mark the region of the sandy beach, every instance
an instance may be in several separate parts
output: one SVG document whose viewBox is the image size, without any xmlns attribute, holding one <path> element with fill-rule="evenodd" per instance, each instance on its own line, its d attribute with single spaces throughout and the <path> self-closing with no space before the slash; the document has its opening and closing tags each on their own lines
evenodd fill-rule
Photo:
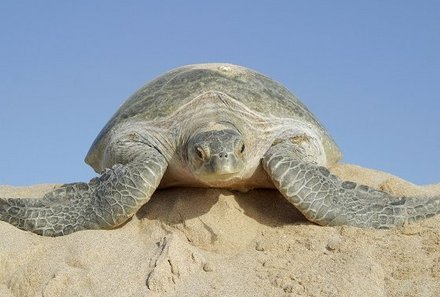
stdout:
<svg viewBox="0 0 440 297">
<path fill-rule="evenodd" d="M 0 222 L 0 296 L 201 296 L 415 296 L 440 296 L 440 216 L 414 224 L 390 230 L 361 229 L 347 226 L 323 227 L 310 223 L 275 190 L 255 190 L 245 193 L 218 189 L 172 188 L 156 192 L 150 202 L 140 209 L 130 221 L 117 229 L 81 231 L 64 237 L 49 238 L 22 231 L 4 222 Z M 423 196 L 440 194 L 440 185 L 417 186 L 386 173 L 350 165 L 338 165 L 331 171 L 342 178 L 372 186 L 397 195 Z M 0 186 L 0 197 L 40 197 L 57 185 L 36 185 L 23 188 Z"/>
</svg>

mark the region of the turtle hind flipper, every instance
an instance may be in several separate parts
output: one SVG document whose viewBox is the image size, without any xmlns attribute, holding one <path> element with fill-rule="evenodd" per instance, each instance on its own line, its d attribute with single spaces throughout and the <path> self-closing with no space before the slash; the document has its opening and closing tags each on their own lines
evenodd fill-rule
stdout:
<svg viewBox="0 0 440 297">
<path fill-rule="evenodd" d="M 0 198 L 0 220 L 5 221 L 23 230 L 29 231 L 46 236 L 57 236 L 69 234 L 83 229 L 108 229 L 113 228 L 125 222 L 144 204 L 148 201 L 158 185 L 167 167 L 167 163 L 164 157 L 154 149 L 125 165 L 116 165 L 104 172 L 100 177 L 94 178 L 88 183 L 79 183 L 67 184 L 46 194 L 43 198 L 38 199 L 16 198 Z"/>
<path fill-rule="evenodd" d="M 269 149 L 262 161 L 263 166 L 268 173 L 275 185 L 285 198 L 304 214 L 307 219 L 321 225 L 350 225 L 359 227 L 385 229 L 403 225 L 440 214 L 440 196 L 420 198 L 408 197 L 396 197 L 382 191 L 348 181 L 344 181 L 332 174 L 325 168 L 309 162 L 302 161 L 300 157 L 295 156 L 291 143 L 280 143 Z"/>
</svg>

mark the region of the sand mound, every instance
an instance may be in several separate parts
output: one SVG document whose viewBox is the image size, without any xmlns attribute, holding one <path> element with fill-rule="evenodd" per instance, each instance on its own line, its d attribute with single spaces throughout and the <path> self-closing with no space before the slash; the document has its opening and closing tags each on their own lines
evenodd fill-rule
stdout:
<svg viewBox="0 0 440 297">
<path fill-rule="evenodd" d="M 81 231 L 65 237 L 48 238 L 21 231 L 6 223 L 0 221 L 0 296 L 259 296 L 440 296 L 440 216 L 409 226 L 392 230 L 365 230 L 352 227 L 321 227 L 307 222 L 297 210 L 283 199 L 275 190 L 257 190 L 246 193 L 212 189 L 168 189 L 159 191 L 125 226 L 109 231 Z M 341 165 L 332 170 L 341 177 L 377 187 L 396 194 L 419 195 L 431 195 L 440 193 L 440 185 L 419 187 L 387 174 L 350 165 Z M 39 197 L 54 185 L 39 185 L 25 188 L 0 187 L 0 197 Z"/>
</svg>

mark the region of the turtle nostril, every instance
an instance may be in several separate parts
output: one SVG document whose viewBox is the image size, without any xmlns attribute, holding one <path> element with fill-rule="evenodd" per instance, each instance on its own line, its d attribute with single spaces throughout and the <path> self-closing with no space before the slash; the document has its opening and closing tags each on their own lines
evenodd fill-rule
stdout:
<svg viewBox="0 0 440 297">
<path fill-rule="evenodd" d="M 219 153 L 219 155 L 218 155 L 221 160 L 223 157 L 225 158 L 228 158 L 228 154 L 226 153 Z"/>
</svg>

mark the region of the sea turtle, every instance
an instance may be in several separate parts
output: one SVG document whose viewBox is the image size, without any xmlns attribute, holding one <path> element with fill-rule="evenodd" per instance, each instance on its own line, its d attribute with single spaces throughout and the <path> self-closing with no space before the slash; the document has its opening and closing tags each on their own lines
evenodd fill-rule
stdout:
<svg viewBox="0 0 440 297">
<path fill-rule="evenodd" d="M 85 229 L 109 229 L 125 223 L 147 201 L 158 187 L 182 186 L 227 188 L 232 189 L 275 188 L 309 220 L 321 225 L 351 225 L 361 227 L 388 228 L 440 214 L 440 197 L 413 198 L 393 196 L 387 193 L 348 181 L 342 181 L 326 169 L 341 158 L 340 150 L 326 130 L 303 104 L 283 86 L 268 77 L 247 68 L 229 64 L 198 64 L 177 68 L 157 78 L 140 89 L 123 104 L 102 130 L 92 145 L 85 160 L 100 175 L 86 183 L 66 184 L 38 199 L 0 199 L 0 219 L 25 230 L 48 236 L 59 236 Z"/>
</svg>

